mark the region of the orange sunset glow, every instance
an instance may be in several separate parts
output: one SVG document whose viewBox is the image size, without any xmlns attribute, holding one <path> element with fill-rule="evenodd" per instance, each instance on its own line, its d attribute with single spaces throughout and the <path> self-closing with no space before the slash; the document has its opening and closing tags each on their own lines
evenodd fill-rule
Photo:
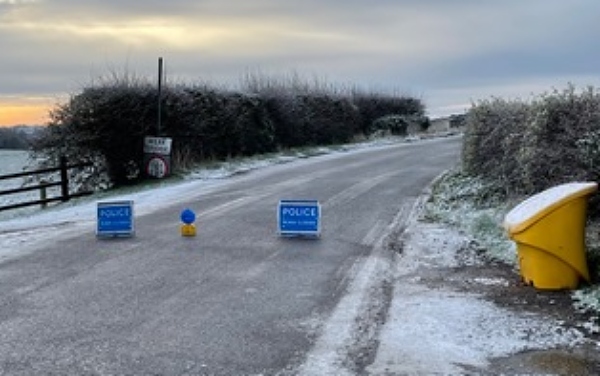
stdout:
<svg viewBox="0 0 600 376">
<path fill-rule="evenodd" d="M 0 127 L 6 126 L 23 125 L 44 125 L 48 120 L 48 113 L 51 107 L 46 103 L 4 103 L 0 101 Z"/>
</svg>

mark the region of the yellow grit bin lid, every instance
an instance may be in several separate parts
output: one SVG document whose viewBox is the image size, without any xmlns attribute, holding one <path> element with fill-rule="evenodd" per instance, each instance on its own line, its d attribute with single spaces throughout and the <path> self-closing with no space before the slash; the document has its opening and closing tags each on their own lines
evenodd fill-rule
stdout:
<svg viewBox="0 0 600 376">
<path fill-rule="evenodd" d="M 598 187 L 597 183 L 593 182 L 574 182 L 555 186 L 530 197 L 511 210 L 506 216 L 504 222 L 504 228 L 510 233 L 518 233 L 524 230 L 559 207 L 570 201 L 593 193 L 597 191 Z"/>
</svg>

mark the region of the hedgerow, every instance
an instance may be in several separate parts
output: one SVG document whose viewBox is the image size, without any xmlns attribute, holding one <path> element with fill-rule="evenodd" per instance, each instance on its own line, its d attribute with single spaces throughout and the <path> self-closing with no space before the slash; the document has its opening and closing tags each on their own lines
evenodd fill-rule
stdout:
<svg viewBox="0 0 600 376">
<path fill-rule="evenodd" d="M 473 105 L 466 115 L 466 127 L 463 148 L 463 168 L 465 173 L 482 177 L 492 182 L 508 196 L 530 195 L 555 185 L 575 181 L 597 181 L 600 175 L 600 95 L 591 87 L 578 92 L 573 85 L 562 91 L 557 90 L 539 96 L 529 102 L 498 99 L 485 100 Z M 598 205 L 592 203 L 591 214 L 598 215 Z"/>
<path fill-rule="evenodd" d="M 106 173 L 111 182 L 118 185 L 136 180 L 140 175 L 143 151 L 143 137 L 147 135 L 157 116 L 156 98 L 151 87 L 141 83 L 134 85 L 118 81 L 114 85 L 85 88 L 81 93 L 73 96 L 67 103 L 57 106 L 50 114 L 51 120 L 33 146 L 34 153 L 44 155 L 48 164 L 55 164 L 61 155 L 73 162 L 91 161 L 95 163 L 97 175 Z"/>
<path fill-rule="evenodd" d="M 521 165 L 518 159 L 525 129 L 527 125 L 530 110 L 527 104 L 517 101 L 507 101 L 502 99 L 495 98 L 488 100 L 482 101 L 470 109 L 466 118 L 462 158 L 464 169 L 468 174 L 482 177 L 495 183 L 494 185 L 512 193 L 520 192 L 524 189 L 520 184 L 522 176 Z"/>
<path fill-rule="evenodd" d="M 173 138 L 173 161 L 175 170 L 208 160 L 221 160 L 234 157 L 255 155 L 292 147 L 326 145 L 349 142 L 356 137 L 369 137 L 374 131 L 373 123 L 382 117 L 390 115 L 408 118 L 424 118 L 424 107 L 420 100 L 405 96 L 359 93 L 356 89 L 340 90 L 321 82 L 302 82 L 297 75 L 288 80 L 277 80 L 256 76 L 246 80 L 245 85 L 238 91 L 202 85 L 174 85 L 165 87 L 161 99 L 161 126 L 158 130 L 158 92 L 150 81 L 127 75 L 121 76 L 115 75 L 91 84 L 52 111 L 48 127 L 33 147 L 35 152 L 55 161 L 61 155 L 74 162 L 93 160 L 99 173 L 106 173 L 111 183 L 117 185 L 129 184 L 143 178 L 143 141 L 145 136 L 164 136 Z"/>
</svg>

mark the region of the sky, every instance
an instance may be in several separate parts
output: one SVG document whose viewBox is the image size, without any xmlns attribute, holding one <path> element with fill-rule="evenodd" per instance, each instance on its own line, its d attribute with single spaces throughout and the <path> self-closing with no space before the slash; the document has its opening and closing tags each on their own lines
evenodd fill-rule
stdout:
<svg viewBox="0 0 600 376">
<path fill-rule="evenodd" d="M 168 81 L 189 84 L 206 83 L 236 87 L 245 75 L 258 73 L 274 77 L 294 74 L 344 87 L 355 86 L 371 91 L 408 94 L 423 100 L 431 117 L 463 112 L 479 100 L 497 97 L 528 100 L 537 95 L 574 84 L 578 87 L 600 86 L 600 52 L 598 48 L 600 3 L 596 0 L 309 0 L 296 1 L 276 0 L 147 0 L 142 2 L 131 0 L 0 0 L 0 125 L 44 124 L 49 110 L 106 75 L 125 73 L 154 80 L 157 75 L 158 58 L 163 57 Z"/>
</svg>

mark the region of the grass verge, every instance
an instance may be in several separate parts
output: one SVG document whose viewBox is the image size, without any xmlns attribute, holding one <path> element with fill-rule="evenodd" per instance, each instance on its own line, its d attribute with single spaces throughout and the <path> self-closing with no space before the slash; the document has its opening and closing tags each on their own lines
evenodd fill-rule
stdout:
<svg viewBox="0 0 600 376">
<path fill-rule="evenodd" d="M 426 204 L 423 219 L 429 221 L 443 223 L 469 235 L 480 249 L 490 258 L 513 266 L 518 269 L 515 244 L 508 236 L 502 226 L 503 220 L 507 213 L 526 197 L 507 199 L 492 185 L 479 178 L 465 175 L 458 171 L 451 171 L 436 182 L 432 190 L 432 195 Z M 571 292 L 574 307 L 580 311 L 590 313 L 595 317 L 596 323 L 600 323 L 598 316 L 600 312 L 600 287 L 598 283 L 600 272 L 600 221 L 590 221 L 586 228 L 586 236 L 588 264 L 592 278 L 592 284 L 583 285 L 577 290 Z"/>
</svg>

